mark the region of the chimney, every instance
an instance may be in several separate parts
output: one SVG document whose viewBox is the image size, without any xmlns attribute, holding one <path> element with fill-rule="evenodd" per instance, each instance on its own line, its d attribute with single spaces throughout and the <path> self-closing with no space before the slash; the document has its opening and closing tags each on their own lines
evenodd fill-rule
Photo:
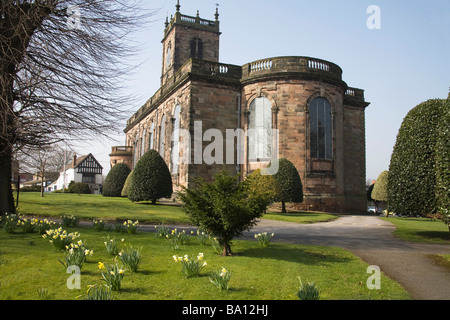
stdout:
<svg viewBox="0 0 450 320">
<path fill-rule="evenodd" d="M 72 168 L 75 168 L 77 159 L 77 155 L 75 154 L 73 155 Z"/>
</svg>

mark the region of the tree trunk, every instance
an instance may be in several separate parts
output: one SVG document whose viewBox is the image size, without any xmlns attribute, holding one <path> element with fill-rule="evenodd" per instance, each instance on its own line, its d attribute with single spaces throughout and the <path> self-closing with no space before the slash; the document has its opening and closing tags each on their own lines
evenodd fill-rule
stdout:
<svg viewBox="0 0 450 320">
<path fill-rule="evenodd" d="M 12 171 L 12 151 L 10 146 L 5 146 L 1 142 L 0 148 L 4 152 L 1 152 L 0 157 L 0 211 L 0 215 L 3 215 L 7 213 L 12 214 L 16 213 L 12 191 L 11 185 Z"/>
<path fill-rule="evenodd" d="M 285 213 L 286 213 L 286 209 L 285 202 L 284 201 L 280 202 L 282 203 L 282 211 L 280 212 Z"/>
<path fill-rule="evenodd" d="M 232 253 L 230 245 L 227 242 L 225 245 L 224 243 L 222 256 L 232 256 Z"/>
</svg>

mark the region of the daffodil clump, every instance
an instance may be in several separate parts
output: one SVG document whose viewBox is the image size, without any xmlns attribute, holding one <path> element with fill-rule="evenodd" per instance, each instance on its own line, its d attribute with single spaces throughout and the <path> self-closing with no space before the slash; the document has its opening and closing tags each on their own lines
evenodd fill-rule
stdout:
<svg viewBox="0 0 450 320">
<path fill-rule="evenodd" d="M 169 239 L 172 245 L 172 249 L 176 250 L 180 249 L 182 245 L 186 245 L 189 241 L 189 235 L 186 234 L 185 230 L 184 230 L 180 232 L 176 229 L 172 229 L 174 230 L 171 230 L 171 233 L 166 235 L 166 238 Z"/>
<path fill-rule="evenodd" d="M 86 245 L 84 244 L 82 240 L 79 240 L 75 243 L 71 243 L 70 245 L 66 246 L 66 249 L 65 262 L 59 261 L 67 268 L 70 266 L 76 265 L 77 266 L 81 269 L 83 265 L 86 261 L 87 256 L 92 256 L 94 252 L 91 250 L 87 249 Z"/>
<path fill-rule="evenodd" d="M 95 231 L 101 231 L 103 230 L 105 226 L 105 222 L 101 219 L 94 219 L 93 222 L 93 226 Z"/>
<path fill-rule="evenodd" d="M 221 267 L 211 273 L 211 275 L 209 279 L 215 286 L 219 288 L 220 291 L 228 291 L 229 287 L 229 281 L 231 277 L 231 272 L 225 268 Z"/>
<path fill-rule="evenodd" d="M 124 222 L 123 225 L 128 233 L 131 234 L 135 234 L 139 225 L 139 221 L 137 220 L 133 222 L 132 220 L 128 220 Z"/>
<path fill-rule="evenodd" d="M 141 249 L 137 249 L 133 248 L 130 244 L 130 246 L 126 246 L 123 250 L 118 253 L 119 259 L 129 271 L 134 272 L 138 271 L 139 264 L 141 260 Z"/>
<path fill-rule="evenodd" d="M 4 230 L 8 233 L 13 233 L 20 219 L 19 215 L 15 214 L 9 214 L 7 213 L 2 219 Z"/>
<path fill-rule="evenodd" d="M 182 264 L 182 268 L 181 270 L 184 275 L 188 278 L 199 276 L 200 273 L 203 268 L 207 265 L 206 261 L 203 261 L 204 257 L 203 253 L 199 253 L 195 260 L 194 256 L 189 257 L 187 254 L 182 257 L 174 255 L 173 258 L 176 263 L 180 262 Z"/>
<path fill-rule="evenodd" d="M 169 234 L 170 236 L 170 232 L 168 227 L 164 225 L 158 225 L 160 226 L 155 226 L 156 231 L 155 236 L 161 238 L 166 238 Z"/>
<path fill-rule="evenodd" d="M 111 289 L 109 290 L 116 291 L 120 291 L 123 278 L 125 274 L 125 270 L 121 267 L 120 268 L 115 260 L 114 264 L 110 265 L 102 262 L 98 262 L 98 268 L 100 269 L 103 279 L 106 283 L 106 286 Z"/>
<path fill-rule="evenodd" d="M 46 232 L 47 233 L 42 236 L 44 239 L 49 238 L 49 241 L 56 249 L 61 250 L 66 250 L 66 249 L 75 239 L 80 237 L 79 233 L 77 232 L 71 233 L 67 233 L 67 231 L 62 229 L 62 227 L 58 227 L 60 228 L 47 230 Z"/>
<path fill-rule="evenodd" d="M 17 225 L 23 229 L 21 230 L 25 233 L 32 233 L 35 231 L 38 221 L 39 220 L 35 218 L 33 219 L 20 218 L 22 219 L 18 220 Z"/>
<path fill-rule="evenodd" d="M 209 237 L 208 234 L 203 231 L 200 231 L 198 228 L 197 231 L 197 238 L 200 244 L 205 245 L 206 245 L 207 241 Z"/>
<path fill-rule="evenodd" d="M 104 244 L 109 255 L 114 256 L 118 255 L 119 253 L 119 249 L 118 244 L 115 238 L 110 239 L 108 235 L 108 237 L 107 239 L 104 243 Z M 124 242 L 124 239 L 122 239 L 121 242 Z"/>
<path fill-rule="evenodd" d="M 65 216 L 61 216 L 62 224 L 63 226 L 68 227 L 74 227 L 78 226 L 79 220 L 79 218 L 73 215 L 68 216 L 64 215 Z"/>
<path fill-rule="evenodd" d="M 260 245 L 264 247 L 268 247 L 271 241 L 273 236 L 274 236 L 274 233 L 270 234 L 269 234 L 267 232 L 261 233 L 255 234 L 254 238 L 258 240 Z"/>
<path fill-rule="evenodd" d="M 43 235 L 47 233 L 45 232 L 56 226 L 56 222 L 48 220 L 49 219 L 39 219 L 41 220 L 37 221 L 36 226 L 37 233 L 40 235 Z"/>
</svg>

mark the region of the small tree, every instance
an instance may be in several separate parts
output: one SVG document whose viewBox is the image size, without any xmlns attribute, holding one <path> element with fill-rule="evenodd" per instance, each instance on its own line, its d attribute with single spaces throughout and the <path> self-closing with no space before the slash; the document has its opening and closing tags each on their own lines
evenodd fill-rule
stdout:
<svg viewBox="0 0 450 320">
<path fill-rule="evenodd" d="M 302 183 L 298 172 L 294 165 L 289 160 L 285 158 L 278 159 L 279 165 L 278 172 L 274 176 L 274 177 L 278 184 L 276 200 L 277 201 L 282 203 L 282 213 L 286 213 L 285 202 L 291 202 L 298 203 L 303 202 L 303 192 Z"/>
<path fill-rule="evenodd" d="M 388 183 L 388 178 L 389 174 L 388 171 L 383 171 L 379 176 L 374 185 L 372 191 L 371 196 L 374 201 L 376 206 L 377 206 L 377 202 L 383 202 L 387 203 L 388 201 L 388 191 L 387 187 Z"/>
<path fill-rule="evenodd" d="M 102 194 L 106 197 L 120 197 L 126 180 L 129 175 L 131 171 L 127 165 L 123 163 L 119 163 L 112 168 L 108 174 L 103 185 L 103 190 Z"/>
<path fill-rule="evenodd" d="M 214 177 L 213 182 L 207 182 L 201 178 L 196 180 L 198 186 L 195 188 L 184 188 L 179 197 L 183 205 L 184 210 L 192 222 L 202 230 L 208 232 L 211 236 L 216 237 L 219 243 L 223 248 L 223 256 L 231 255 L 231 241 L 236 237 L 242 235 L 243 231 L 249 230 L 257 223 L 257 219 L 261 217 L 269 202 L 266 195 L 253 191 L 252 182 L 248 180 L 240 181 L 238 174 L 234 176 L 225 171 L 220 171 Z"/>
<path fill-rule="evenodd" d="M 133 171 L 131 171 L 125 181 L 123 188 L 121 192 L 121 197 L 125 197 L 127 198 L 129 194 L 129 188 L 130 190 L 131 183 L 133 176 Z"/>
<path fill-rule="evenodd" d="M 136 165 L 133 171 L 133 175 L 131 181 L 128 198 L 134 202 L 151 201 L 154 205 L 159 198 L 170 198 L 173 192 L 171 174 L 166 164 L 157 151 L 151 150 L 145 153 Z"/>
<path fill-rule="evenodd" d="M 274 202 L 276 197 L 278 193 L 278 185 L 273 175 L 262 175 L 260 169 L 257 169 L 247 177 L 247 181 L 251 192 L 255 194 L 259 194 L 267 200 L 268 204 Z"/>
</svg>

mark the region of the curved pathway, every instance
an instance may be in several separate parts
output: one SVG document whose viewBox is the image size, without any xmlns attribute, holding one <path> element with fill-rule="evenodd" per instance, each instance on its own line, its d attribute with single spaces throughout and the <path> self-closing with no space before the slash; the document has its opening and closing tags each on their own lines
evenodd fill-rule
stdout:
<svg viewBox="0 0 450 320">
<path fill-rule="evenodd" d="M 402 285 L 411 295 L 416 300 L 450 300 L 450 273 L 444 268 L 435 264 L 427 255 L 432 254 L 450 254 L 450 245 L 438 245 L 414 243 L 400 240 L 393 236 L 395 226 L 387 221 L 371 216 L 343 216 L 338 219 L 330 222 L 311 224 L 302 224 L 276 221 L 263 219 L 249 232 L 245 234 L 243 238 L 253 237 L 255 233 L 264 232 L 275 233 L 274 241 L 298 244 L 327 246 L 340 247 L 353 253 L 371 265 L 378 265 L 382 272 Z"/>
</svg>

